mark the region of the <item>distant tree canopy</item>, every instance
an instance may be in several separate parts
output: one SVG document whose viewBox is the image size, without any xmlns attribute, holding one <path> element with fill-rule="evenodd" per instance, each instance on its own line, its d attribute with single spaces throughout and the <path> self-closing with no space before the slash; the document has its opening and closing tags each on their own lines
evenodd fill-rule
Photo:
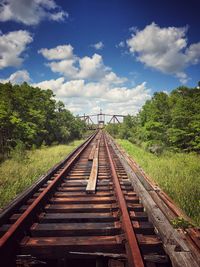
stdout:
<svg viewBox="0 0 200 267">
<path fill-rule="evenodd" d="M 73 116 L 69 111 L 65 109 L 64 104 L 60 101 L 56 102 L 52 90 L 44 90 L 32 87 L 25 83 L 21 85 L 12 85 L 11 83 L 1 84 L 0 82 L 0 154 L 4 153 L 15 146 L 18 141 L 23 142 L 28 149 L 34 145 L 38 148 L 42 144 L 50 145 L 55 142 L 60 143 L 66 143 L 76 138 L 80 138 L 85 130 L 85 124 L 81 121 Z"/>
<path fill-rule="evenodd" d="M 200 152 L 200 89 L 196 88 L 188 88 L 182 86 L 171 92 L 169 95 L 163 92 L 155 93 L 151 100 L 146 101 L 146 102 L 137 116 L 127 116 L 121 125 L 111 125 L 107 126 L 108 131 L 112 134 L 121 138 L 128 139 L 132 142 L 139 144 L 143 144 L 153 152 L 166 147 L 170 147 L 174 149 L 188 152 L 193 151 Z"/>
</svg>

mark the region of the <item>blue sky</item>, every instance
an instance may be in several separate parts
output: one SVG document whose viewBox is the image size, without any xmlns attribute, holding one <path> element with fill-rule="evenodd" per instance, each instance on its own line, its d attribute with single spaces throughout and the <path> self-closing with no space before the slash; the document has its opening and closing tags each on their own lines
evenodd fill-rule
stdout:
<svg viewBox="0 0 200 267">
<path fill-rule="evenodd" d="M 97 112 L 101 108 L 106 112 L 112 113 L 135 114 L 148 98 L 156 91 L 169 91 L 183 84 L 194 87 L 200 79 L 200 37 L 199 33 L 200 23 L 199 16 L 200 4 L 199 0 L 182 1 L 178 0 L 166 0 L 162 1 L 154 0 L 114 0 L 75 0 L 62 1 L 54 0 L 1 0 L 0 9 L 0 78 L 1 82 L 11 81 L 13 83 L 28 82 L 43 89 L 49 88 L 53 90 L 57 98 L 63 101 L 68 109 L 77 114 L 87 113 L 91 114 Z"/>
</svg>

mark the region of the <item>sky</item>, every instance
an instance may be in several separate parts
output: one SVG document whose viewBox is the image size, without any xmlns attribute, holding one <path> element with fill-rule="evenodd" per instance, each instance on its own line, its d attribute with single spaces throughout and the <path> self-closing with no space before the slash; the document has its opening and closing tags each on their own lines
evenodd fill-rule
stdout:
<svg viewBox="0 0 200 267">
<path fill-rule="evenodd" d="M 195 0 L 95 0 L 0 0 L 0 82 L 4 83 L 9 81 L 15 85 L 25 81 L 33 86 L 53 90 L 56 99 L 64 102 L 67 109 L 77 115 L 98 113 L 100 109 L 109 114 L 136 114 L 142 106 L 155 92 L 163 91 L 168 93 L 179 86 L 185 85 L 191 87 L 195 87 L 200 79 L 200 21 L 199 17 L 200 1 Z"/>
</svg>

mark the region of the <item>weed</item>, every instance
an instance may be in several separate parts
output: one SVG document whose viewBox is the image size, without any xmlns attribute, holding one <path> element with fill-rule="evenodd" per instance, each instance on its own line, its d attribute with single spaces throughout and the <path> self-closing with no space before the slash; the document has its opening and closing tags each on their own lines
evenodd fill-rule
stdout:
<svg viewBox="0 0 200 267">
<path fill-rule="evenodd" d="M 76 147 L 83 141 L 80 140 L 78 141 L 74 141 L 73 144 L 53 146 L 49 147 L 45 146 L 39 149 L 33 149 L 29 151 L 24 151 L 24 154 L 21 153 L 22 149 L 19 149 L 20 153 L 17 153 L 18 150 L 15 150 L 12 158 L 5 161 L 0 164 L 0 208 L 2 208 L 9 202 L 18 194 L 28 187 L 49 169 L 64 158 Z M 22 160 L 25 153 L 26 155 L 26 160 Z"/>
<path fill-rule="evenodd" d="M 182 217 L 178 217 L 174 219 L 171 221 L 171 222 L 175 229 L 176 228 L 180 228 L 185 229 L 193 226 L 195 226 L 183 218 Z"/>
</svg>

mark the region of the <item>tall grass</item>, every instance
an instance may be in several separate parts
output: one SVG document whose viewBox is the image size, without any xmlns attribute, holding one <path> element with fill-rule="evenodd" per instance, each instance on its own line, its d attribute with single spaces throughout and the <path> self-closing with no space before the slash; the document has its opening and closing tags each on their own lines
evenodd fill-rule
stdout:
<svg viewBox="0 0 200 267">
<path fill-rule="evenodd" d="M 156 156 L 133 144 L 126 140 L 116 140 L 128 153 L 144 170 L 173 200 L 177 203 L 180 208 L 184 210 L 187 215 L 192 218 L 197 225 L 200 225 L 200 156 L 195 154 L 178 153 L 166 152 L 160 156 Z"/>
<path fill-rule="evenodd" d="M 67 145 L 60 145 L 49 147 L 42 147 L 42 148 L 30 151 L 27 151 L 25 156 L 20 156 L 18 155 L 0 164 L 0 208 L 2 208 L 9 202 L 18 194 L 28 187 L 42 175 L 57 163 L 67 156 L 70 152 L 83 141 L 79 140 L 74 142 Z"/>
</svg>

